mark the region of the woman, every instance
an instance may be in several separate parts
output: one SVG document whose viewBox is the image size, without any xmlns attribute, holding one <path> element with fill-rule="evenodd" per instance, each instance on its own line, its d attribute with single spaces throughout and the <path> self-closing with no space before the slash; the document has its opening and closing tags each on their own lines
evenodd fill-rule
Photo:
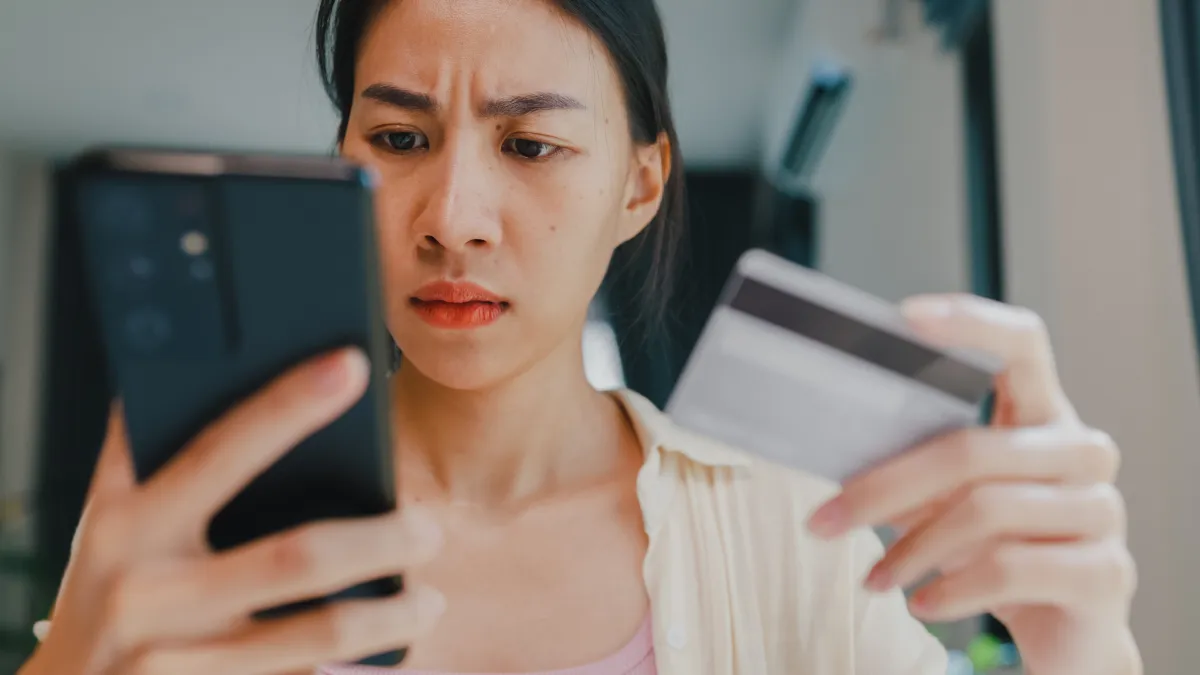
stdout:
<svg viewBox="0 0 1200 675">
<path fill-rule="evenodd" d="M 406 359 L 392 380 L 402 513 L 366 521 L 316 524 L 216 555 L 203 545 L 204 521 L 258 471 L 350 405 L 363 391 L 366 366 L 360 354 L 339 351 L 288 373 L 195 438 L 178 461 L 144 485 L 134 486 L 118 411 L 114 415 L 67 577 L 46 639 L 22 672 L 27 675 L 376 672 L 328 665 L 411 644 L 405 667 L 425 672 L 941 674 L 945 654 L 912 615 L 937 621 L 991 611 L 1007 624 L 1033 674 L 1127 675 L 1142 669 L 1127 621 L 1135 574 L 1125 542 L 1122 499 L 1112 486 L 1118 454 L 1108 437 L 1081 424 L 1059 386 L 1043 325 L 1031 313 L 969 297 L 921 296 L 904 305 L 916 329 L 942 344 L 992 351 L 1004 359 L 995 426 L 942 437 L 847 483 L 842 490 L 680 430 L 634 393 L 596 393 L 585 380 L 580 337 L 589 302 L 623 242 L 646 243 L 667 266 L 678 220 L 681 165 L 666 96 L 666 67 L 661 28 L 652 0 L 410 0 L 379 2 L 324 0 L 318 43 L 329 90 L 340 112 L 340 152 L 378 171 L 378 222 L 391 330 Z M 249 619 L 253 611 L 400 571 L 410 586 L 401 598 L 343 604 L 267 622 Z M 908 533 L 885 554 L 868 526 L 888 523 Z M 936 570 L 942 576 L 906 601 L 900 590 Z"/>
</svg>

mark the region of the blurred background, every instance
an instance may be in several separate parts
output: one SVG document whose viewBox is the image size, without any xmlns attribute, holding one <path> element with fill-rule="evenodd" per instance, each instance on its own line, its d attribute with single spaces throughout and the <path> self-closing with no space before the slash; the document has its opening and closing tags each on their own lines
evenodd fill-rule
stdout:
<svg viewBox="0 0 1200 675">
<path fill-rule="evenodd" d="M 613 286 L 598 300 L 587 336 L 590 375 L 600 386 L 624 383 L 663 403 L 738 253 L 760 245 L 894 301 L 917 292 L 968 291 L 1031 307 L 1044 316 L 1054 337 L 1064 382 L 1085 420 L 1111 432 L 1124 449 L 1123 488 L 1130 507 L 1130 541 L 1141 572 L 1133 622 L 1149 673 L 1190 673 L 1193 628 L 1199 626 L 1200 512 L 1200 396 L 1196 320 L 1200 291 L 1200 54 L 1196 0 L 661 0 L 671 52 L 674 106 L 687 165 L 692 223 L 682 296 L 662 336 L 643 340 L 620 310 L 633 290 Z M 107 386 L 93 329 L 82 314 L 74 235 L 55 218 L 56 166 L 87 145 L 110 143 L 329 153 L 336 120 L 319 87 L 311 49 L 315 3 L 292 0 L 107 0 L 7 0 L 0 3 L 0 673 L 11 672 L 34 644 L 29 626 L 47 611 L 65 560 L 102 429 Z M 954 672 L 1017 672 L 1002 628 L 983 618 L 931 629 L 962 655 Z"/>
</svg>

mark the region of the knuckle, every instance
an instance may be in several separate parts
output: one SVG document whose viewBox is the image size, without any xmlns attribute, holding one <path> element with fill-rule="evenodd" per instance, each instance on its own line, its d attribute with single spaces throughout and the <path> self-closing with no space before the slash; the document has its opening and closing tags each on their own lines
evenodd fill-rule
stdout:
<svg viewBox="0 0 1200 675">
<path fill-rule="evenodd" d="M 997 547 L 991 558 L 991 563 L 988 568 L 989 584 L 994 591 L 1000 594 L 1009 594 L 1016 590 L 1020 583 L 1022 570 L 1025 565 L 1025 552 L 1022 547 L 1015 545 Z"/>
<path fill-rule="evenodd" d="M 364 629 L 364 633 L 372 636 L 375 642 L 405 640 L 417 633 L 426 618 L 421 610 L 421 604 L 413 593 L 381 600 L 374 613 L 365 620 L 369 623 Z"/>
<path fill-rule="evenodd" d="M 318 530 L 311 528 L 290 533 L 280 538 L 271 549 L 269 553 L 269 564 L 272 574 L 286 578 L 308 576 L 318 571 L 323 563 L 322 548 L 319 544 Z"/>
<path fill-rule="evenodd" d="M 1049 330 L 1042 316 L 1036 312 L 1026 307 L 1013 307 L 1012 331 L 1021 349 L 1022 359 L 1033 363 L 1040 363 L 1052 360 L 1051 354 Z"/>
<path fill-rule="evenodd" d="M 1137 567 L 1131 551 L 1126 546 L 1114 543 L 1108 558 L 1108 574 L 1113 584 L 1124 592 L 1125 597 L 1130 597 L 1137 586 Z"/>
<path fill-rule="evenodd" d="M 1107 433 L 1101 430 L 1088 428 L 1084 432 L 1083 447 L 1087 461 L 1093 467 L 1100 480 L 1111 480 L 1116 477 L 1121 463 L 1121 456 L 1119 448 L 1114 439 Z"/>
<path fill-rule="evenodd" d="M 1094 486 L 1095 498 L 1099 507 L 1099 513 L 1097 526 L 1100 534 L 1117 533 L 1123 533 L 1126 529 L 1128 515 L 1126 503 L 1122 494 L 1112 483 L 1102 483 Z"/>
<path fill-rule="evenodd" d="M 1099 597 L 1116 597 L 1123 601 L 1131 597 L 1136 584 L 1136 567 L 1129 549 L 1114 538 L 1101 545 L 1099 549 L 1092 549 L 1095 554 L 1087 564 L 1073 568 L 1071 576 L 1077 585 L 1076 590 L 1080 598 L 1093 601 Z"/>
<path fill-rule="evenodd" d="M 962 507 L 962 524 L 971 528 L 992 529 L 998 524 L 998 520 L 1002 514 L 1001 503 L 1004 497 L 996 486 L 985 485 L 978 487 L 970 492 L 964 500 Z"/>
<path fill-rule="evenodd" d="M 1012 306 L 1014 327 L 1023 335 L 1032 340 L 1043 340 L 1048 334 L 1047 326 L 1042 316 L 1034 310 L 1024 306 Z"/>
<path fill-rule="evenodd" d="M 943 446 L 941 462 L 961 480 L 966 480 L 979 475 L 983 471 L 988 459 L 988 445 L 979 431 L 972 429 L 968 429 L 952 433 Z"/>
<path fill-rule="evenodd" d="M 368 605 L 356 603 L 331 606 L 321 626 L 319 642 L 328 653 L 341 654 L 351 651 L 355 643 L 364 637 L 364 629 L 370 628 Z"/>
<path fill-rule="evenodd" d="M 422 625 L 418 604 L 406 594 L 398 597 L 332 607 L 327 615 L 320 640 L 323 648 L 333 654 L 349 654 L 368 647 L 374 649 L 403 644 L 416 634 Z"/>
<path fill-rule="evenodd" d="M 380 536 L 372 539 L 372 547 L 378 568 L 384 571 L 399 572 L 402 567 L 423 558 L 423 543 L 419 536 L 415 536 L 407 530 L 403 535 Z"/>
</svg>

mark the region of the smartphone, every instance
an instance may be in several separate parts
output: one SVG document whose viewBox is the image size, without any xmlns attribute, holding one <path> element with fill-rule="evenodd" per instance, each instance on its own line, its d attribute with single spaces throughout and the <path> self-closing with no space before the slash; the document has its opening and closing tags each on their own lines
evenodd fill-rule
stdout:
<svg viewBox="0 0 1200 675">
<path fill-rule="evenodd" d="M 209 523 L 208 538 L 213 550 L 224 550 L 315 520 L 377 515 L 396 508 L 387 383 L 394 347 L 384 324 L 374 229 L 371 182 L 366 171 L 340 159 L 112 148 L 90 151 L 73 161 L 66 172 L 69 198 L 62 201 L 81 229 L 92 307 L 101 329 L 110 373 L 122 401 L 137 479 L 148 480 L 206 425 L 290 367 L 330 349 L 356 345 L 368 355 L 372 370 L 365 395 L 337 420 L 298 445 L 244 489 Z M 266 618 L 345 598 L 390 596 L 403 591 L 399 576 L 369 581 L 336 594 L 262 612 Z M 404 657 L 403 651 L 367 659 L 371 665 L 394 665 Z"/>
<path fill-rule="evenodd" d="M 741 256 L 665 408 L 677 423 L 775 462 L 840 482 L 936 435 L 977 424 L 1002 362 L 992 355 L 937 346 L 916 335 L 895 305 L 856 288 L 762 250 L 751 250 Z"/>
</svg>

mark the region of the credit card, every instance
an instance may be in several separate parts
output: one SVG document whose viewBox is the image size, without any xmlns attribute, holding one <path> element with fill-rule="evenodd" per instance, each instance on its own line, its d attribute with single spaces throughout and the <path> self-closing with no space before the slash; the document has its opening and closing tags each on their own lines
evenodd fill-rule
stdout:
<svg viewBox="0 0 1200 675">
<path fill-rule="evenodd" d="M 665 409 L 676 424 L 775 462 L 839 482 L 932 437 L 979 423 L 983 404 L 1002 365 L 997 357 L 972 351 L 941 348 L 915 334 L 894 304 L 759 249 L 743 254 L 682 373 Z"/>
</svg>

